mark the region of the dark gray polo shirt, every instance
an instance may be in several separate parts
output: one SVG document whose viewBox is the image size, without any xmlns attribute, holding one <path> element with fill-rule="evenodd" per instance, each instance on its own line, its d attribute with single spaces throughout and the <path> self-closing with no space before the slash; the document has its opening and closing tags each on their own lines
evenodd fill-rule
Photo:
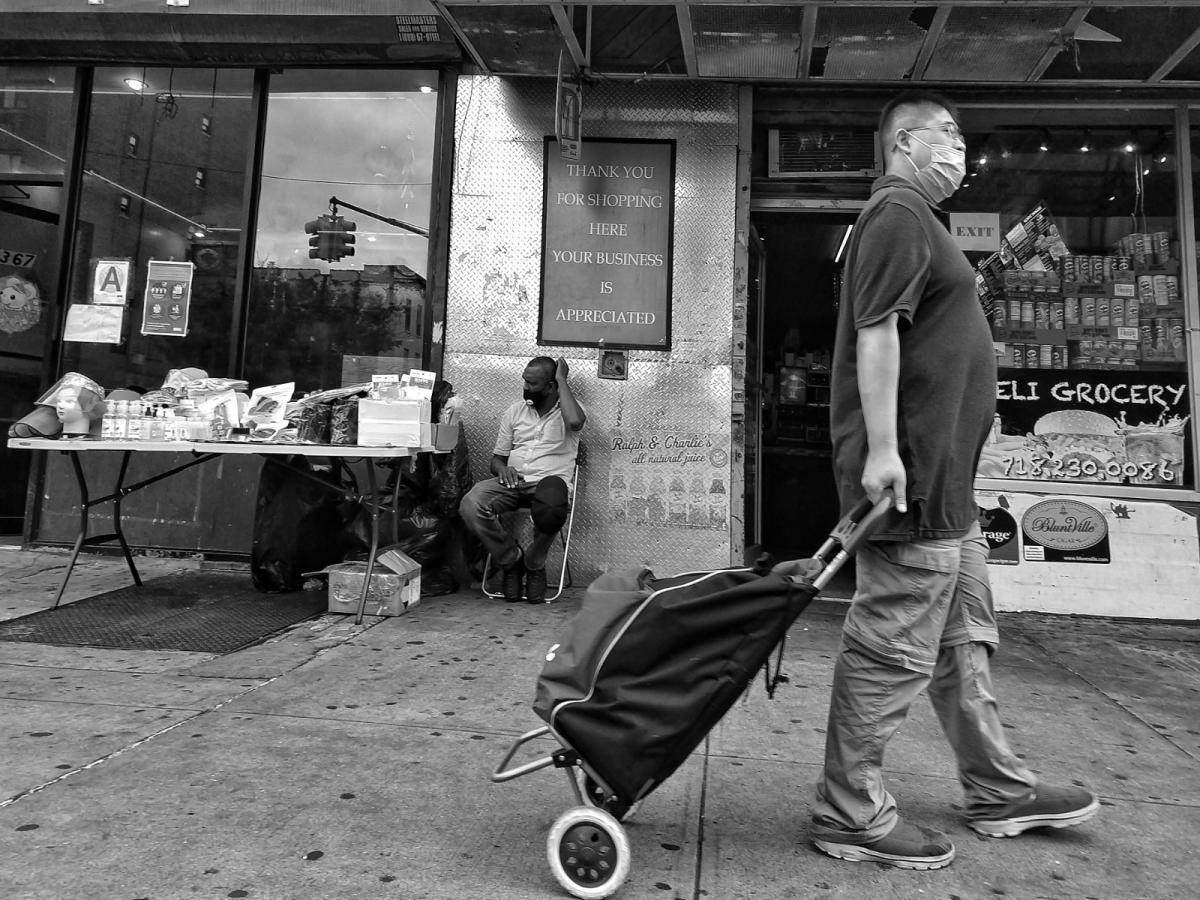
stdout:
<svg viewBox="0 0 1200 900">
<path fill-rule="evenodd" d="M 861 477 L 867 454 L 867 436 L 858 387 L 857 331 L 898 313 L 900 360 L 898 408 L 899 453 L 908 474 L 908 513 L 886 522 L 876 536 L 882 539 L 961 537 L 978 515 L 973 488 L 977 462 L 995 413 L 996 367 L 990 330 L 976 293 L 974 271 L 938 217 L 936 208 L 916 185 L 897 175 L 878 178 L 854 229 L 849 246 L 835 343 L 832 379 L 831 420 L 835 473 L 843 514 L 864 495 Z"/>
</svg>

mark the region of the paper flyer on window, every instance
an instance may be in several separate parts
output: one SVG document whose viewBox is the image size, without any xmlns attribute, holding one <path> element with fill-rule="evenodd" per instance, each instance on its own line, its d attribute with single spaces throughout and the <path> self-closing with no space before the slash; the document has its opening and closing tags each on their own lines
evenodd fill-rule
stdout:
<svg viewBox="0 0 1200 900">
<path fill-rule="evenodd" d="M 63 340 L 76 342 L 120 344 L 124 317 L 124 307 L 112 305 L 80 304 L 73 304 L 68 307 L 64 331 Z"/>
</svg>

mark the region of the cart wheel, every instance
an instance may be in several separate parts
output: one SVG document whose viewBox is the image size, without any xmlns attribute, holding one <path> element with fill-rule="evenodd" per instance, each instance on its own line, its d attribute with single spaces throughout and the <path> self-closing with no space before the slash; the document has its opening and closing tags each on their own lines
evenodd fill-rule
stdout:
<svg viewBox="0 0 1200 900">
<path fill-rule="evenodd" d="M 582 794 L 586 803 L 592 806 L 608 812 L 621 822 L 629 822 L 640 808 L 642 800 L 636 801 L 628 806 L 621 802 L 608 800 L 604 791 L 586 772 L 580 770 L 578 774 Z"/>
<path fill-rule="evenodd" d="M 559 884 L 575 897 L 585 900 L 599 900 L 615 893 L 628 876 L 630 868 L 630 849 L 624 830 L 611 814 L 595 807 L 576 807 L 561 815 L 550 830 L 547 840 L 547 855 L 549 866 Z"/>
</svg>

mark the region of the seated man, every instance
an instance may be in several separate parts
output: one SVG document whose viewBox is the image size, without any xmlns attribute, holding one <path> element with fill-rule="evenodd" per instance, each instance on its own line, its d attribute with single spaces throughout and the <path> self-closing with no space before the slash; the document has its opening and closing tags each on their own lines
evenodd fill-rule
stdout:
<svg viewBox="0 0 1200 900">
<path fill-rule="evenodd" d="M 543 355 L 530 360 L 523 373 L 523 400 L 510 406 L 502 416 L 490 469 L 495 477 L 476 483 L 460 503 L 460 513 L 467 528 L 477 535 L 502 573 L 503 593 L 507 602 L 520 602 L 523 598 L 532 603 L 544 603 L 547 584 L 544 562 L 551 543 L 566 520 L 569 509 L 568 481 L 571 477 L 586 416 L 567 385 L 568 365 L 561 356 L 557 361 Z M 501 515 L 521 507 L 530 507 L 535 534 L 528 548 L 523 552 L 503 523 Z"/>
</svg>

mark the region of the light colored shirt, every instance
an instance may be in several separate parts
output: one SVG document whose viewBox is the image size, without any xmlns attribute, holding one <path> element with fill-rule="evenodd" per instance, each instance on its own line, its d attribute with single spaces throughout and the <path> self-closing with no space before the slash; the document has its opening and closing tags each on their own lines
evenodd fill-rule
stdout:
<svg viewBox="0 0 1200 900">
<path fill-rule="evenodd" d="M 501 418 L 494 455 L 508 457 L 508 465 L 517 470 L 526 482 L 536 482 L 550 475 L 561 476 L 569 486 L 578 450 L 581 431 L 572 430 L 565 422 L 558 403 L 543 416 L 539 416 L 535 408 L 522 400 L 508 407 Z"/>
</svg>

